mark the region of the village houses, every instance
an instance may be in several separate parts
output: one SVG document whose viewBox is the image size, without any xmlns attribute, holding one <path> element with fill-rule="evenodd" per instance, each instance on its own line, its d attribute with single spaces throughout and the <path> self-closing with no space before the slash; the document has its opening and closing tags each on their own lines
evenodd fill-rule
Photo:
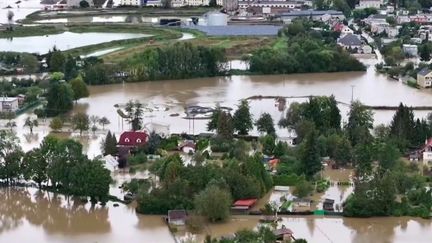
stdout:
<svg viewBox="0 0 432 243">
<path fill-rule="evenodd" d="M 18 98 L 14 97 L 0 97 L 0 112 L 14 112 L 18 110 L 19 106 L 19 102 Z"/>
</svg>

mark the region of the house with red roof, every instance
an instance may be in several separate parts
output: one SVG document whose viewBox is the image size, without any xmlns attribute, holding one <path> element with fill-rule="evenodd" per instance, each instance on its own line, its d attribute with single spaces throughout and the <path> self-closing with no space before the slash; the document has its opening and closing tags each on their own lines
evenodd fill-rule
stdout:
<svg viewBox="0 0 432 243">
<path fill-rule="evenodd" d="M 232 209 L 237 210 L 248 210 L 254 206 L 256 204 L 257 200 L 258 199 L 242 199 L 235 201 L 232 207 Z"/>
<path fill-rule="evenodd" d="M 118 147 L 123 147 L 134 148 L 136 147 L 145 145 L 148 141 L 149 137 L 147 133 L 142 131 L 126 131 L 121 134 L 118 143 Z"/>
</svg>

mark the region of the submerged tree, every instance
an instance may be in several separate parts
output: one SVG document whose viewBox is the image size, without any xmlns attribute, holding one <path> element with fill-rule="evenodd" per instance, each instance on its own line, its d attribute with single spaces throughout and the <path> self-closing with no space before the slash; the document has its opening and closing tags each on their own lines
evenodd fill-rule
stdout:
<svg viewBox="0 0 432 243">
<path fill-rule="evenodd" d="M 24 124 L 24 127 L 28 127 L 30 131 L 30 133 L 33 133 L 33 129 L 34 127 L 38 127 L 39 124 L 37 119 L 32 119 L 31 117 L 27 117 Z"/>
<path fill-rule="evenodd" d="M 258 131 L 267 133 L 269 135 L 275 135 L 276 131 L 275 131 L 273 119 L 269 113 L 263 113 L 260 117 L 256 122 L 257 129 Z"/>
</svg>

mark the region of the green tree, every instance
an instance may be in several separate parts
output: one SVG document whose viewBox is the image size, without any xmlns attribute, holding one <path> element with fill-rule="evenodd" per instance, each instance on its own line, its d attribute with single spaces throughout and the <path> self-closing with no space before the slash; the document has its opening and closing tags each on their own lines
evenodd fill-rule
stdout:
<svg viewBox="0 0 432 243">
<path fill-rule="evenodd" d="M 275 148 L 275 140 L 274 136 L 270 135 L 263 136 L 265 137 L 260 138 L 260 141 L 262 145 L 262 152 L 267 155 L 273 155 L 273 152 Z"/>
<path fill-rule="evenodd" d="M 372 138 L 370 131 L 373 127 L 373 113 L 365 108 L 360 102 L 356 101 L 351 104 L 351 108 L 348 115 L 348 122 L 345 128 L 349 139 L 353 147 L 359 144 L 366 144 L 371 142 Z"/>
<path fill-rule="evenodd" d="M 13 180 L 17 179 L 20 175 L 20 170 L 22 159 L 23 154 L 21 148 L 18 143 L 18 139 L 12 132 L 4 131 L 0 131 L 0 179 L 5 180 L 9 184 Z"/>
<path fill-rule="evenodd" d="M 79 112 L 72 116 L 72 124 L 73 130 L 79 130 L 81 137 L 83 132 L 89 130 L 89 124 L 90 124 L 88 115 L 84 113 L 80 112 Z"/>
<path fill-rule="evenodd" d="M 52 51 L 49 61 L 49 67 L 51 72 L 64 72 L 66 59 L 64 55 L 61 51 L 54 51 L 53 53 Z"/>
<path fill-rule="evenodd" d="M 303 179 L 301 180 L 300 180 L 296 183 L 295 188 L 293 192 L 294 195 L 299 198 L 304 198 L 311 194 L 313 192 L 313 188 L 312 184 L 304 179 Z"/>
<path fill-rule="evenodd" d="M 72 89 L 74 96 L 74 100 L 76 101 L 82 98 L 88 97 L 89 95 L 89 91 L 86 84 L 80 76 L 78 76 L 78 77 L 70 81 L 70 85 Z"/>
<path fill-rule="evenodd" d="M 66 81 L 67 80 L 70 80 L 77 77 L 79 73 L 78 70 L 78 68 L 76 64 L 76 59 L 70 55 L 68 55 L 66 59 L 64 72 Z"/>
<path fill-rule="evenodd" d="M 416 134 L 415 128 L 415 124 L 413 111 L 401 103 L 393 117 L 393 119 L 390 125 L 390 136 L 398 141 L 399 144 L 401 144 L 417 146 L 416 142 L 415 132 Z"/>
<path fill-rule="evenodd" d="M 31 117 L 27 117 L 24 124 L 24 127 L 28 127 L 30 131 L 30 133 L 33 133 L 33 129 L 34 127 L 38 127 L 39 124 L 37 119 L 32 119 Z"/>
<path fill-rule="evenodd" d="M 225 190 L 219 188 L 219 187 L 213 185 L 208 187 L 197 195 L 194 202 L 195 208 L 199 214 L 205 217 L 212 222 L 224 221 L 229 217 L 230 213 L 230 209 L 232 201 L 230 194 Z"/>
<path fill-rule="evenodd" d="M 220 113 L 217 128 L 217 132 L 218 136 L 224 139 L 228 139 L 228 140 L 232 138 L 234 130 L 233 125 L 233 119 L 229 113 L 223 111 L 223 112 Z"/>
<path fill-rule="evenodd" d="M 64 83 L 54 82 L 49 87 L 47 95 L 47 99 L 46 114 L 50 117 L 65 113 L 71 110 L 73 106 L 73 92 L 70 85 Z"/>
<path fill-rule="evenodd" d="M 59 117 L 54 117 L 51 121 L 49 127 L 50 125 L 50 127 L 53 131 L 57 132 L 63 128 L 63 120 Z"/>
<path fill-rule="evenodd" d="M 238 132 L 239 135 L 247 135 L 249 130 L 253 129 L 252 116 L 250 112 L 250 108 L 247 100 L 242 100 L 239 105 L 237 110 L 235 112 L 233 118 L 233 124 L 234 130 Z"/>
<path fill-rule="evenodd" d="M 319 153 L 318 141 L 317 132 L 313 130 L 309 132 L 309 133 L 306 137 L 304 144 L 301 151 L 300 159 L 302 163 L 302 170 L 308 178 L 312 178 L 316 173 L 320 171 L 322 167 L 321 163 L 321 159 Z"/>
<path fill-rule="evenodd" d="M 117 140 L 114 133 L 113 135 L 109 130 L 104 140 L 103 141 L 103 145 L 102 150 L 104 155 L 109 155 L 107 154 L 113 155 L 117 154 Z"/>
<path fill-rule="evenodd" d="M 337 163 L 342 166 L 344 166 L 351 162 L 352 160 L 352 148 L 350 142 L 346 137 L 341 137 L 343 138 L 339 139 L 336 145 L 336 149 L 334 153 L 334 158 Z"/>
<path fill-rule="evenodd" d="M 256 122 L 257 130 L 264 133 L 264 132 L 268 134 L 269 135 L 275 135 L 276 131 L 275 131 L 273 119 L 269 113 L 263 113 L 260 117 Z"/>
<path fill-rule="evenodd" d="M 135 130 L 140 130 L 142 126 L 142 123 L 144 111 L 142 103 L 141 104 L 138 100 L 134 101 L 130 100 L 126 105 L 125 110 L 129 119 L 129 123 L 131 124 L 132 130 L 137 131 Z"/>
<path fill-rule="evenodd" d="M 37 59 L 34 55 L 27 54 L 23 54 L 25 55 L 22 55 L 21 62 L 23 66 L 25 73 L 34 73 L 39 70 L 39 63 Z"/>
<path fill-rule="evenodd" d="M 213 112 L 209 122 L 207 124 L 207 129 L 208 131 L 212 131 L 217 130 L 220 115 L 222 112 L 222 111 L 219 105 L 217 105 Z"/>
<path fill-rule="evenodd" d="M 40 148 L 36 148 L 26 153 L 24 158 L 25 168 L 24 174 L 26 179 L 30 179 L 37 183 L 39 188 L 42 188 L 42 183 L 47 182 L 48 179 L 47 174 L 48 163 L 45 157 Z"/>
<path fill-rule="evenodd" d="M 209 2 L 209 6 L 212 7 L 217 7 L 217 1 L 215 0 L 210 0 Z"/>
</svg>

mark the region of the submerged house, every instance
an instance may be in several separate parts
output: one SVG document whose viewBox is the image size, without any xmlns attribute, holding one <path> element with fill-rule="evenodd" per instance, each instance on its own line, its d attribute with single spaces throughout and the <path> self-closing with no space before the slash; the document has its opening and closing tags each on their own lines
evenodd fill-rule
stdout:
<svg viewBox="0 0 432 243">
<path fill-rule="evenodd" d="M 335 200 L 331 199 L 328 199 L 326 198 L 323 203 L 323 210 L 330 211 L 334 211 L 334 204 Z"/>
<path fill-rule="evenodd" d="M 186 224 L 187 214 L 185 210 L 170 210 L 168 211 L 167 220 L 168 224 L 172 225 L 181 226 Z"/>
<path fill-rule="evenodd" d="M 257 200 L 258 199 L 243 199 L 235 201 L 232 207 L 233 210 L 248 210 L 250 209 L 256 204 Z"/>
</svg>

